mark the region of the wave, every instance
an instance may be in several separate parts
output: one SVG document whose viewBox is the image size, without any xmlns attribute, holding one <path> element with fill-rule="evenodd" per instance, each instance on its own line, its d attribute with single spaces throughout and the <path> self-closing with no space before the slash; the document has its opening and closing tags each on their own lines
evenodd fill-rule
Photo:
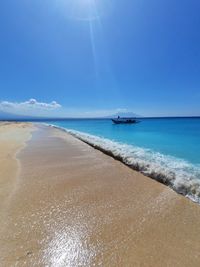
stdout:
<svg viewBox="0 0 200 267">
<path fill-rule="evenodd" d="M 162 154 L 158 152 L 152 151 L 152 150 L 121 143 L 104 138 L 81 132 L 52 125 L 50 126 L 63 130 L 84 142 L 108 155 L 122 162 L 127 165 L 133 169 L 142 173 L 147 176 L 156 180 L 170 187 L 177 192 L 191 199 L 192 201 L 200 203 L 200 165 L 195 165 L 188 162 L 188 161 L 171 156 Z"/>
</svg>

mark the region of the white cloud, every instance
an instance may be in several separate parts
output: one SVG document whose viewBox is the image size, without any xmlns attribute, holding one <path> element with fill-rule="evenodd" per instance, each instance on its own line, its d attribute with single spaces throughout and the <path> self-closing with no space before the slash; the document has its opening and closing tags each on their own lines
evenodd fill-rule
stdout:
<svg viewBox="0 0 200 267">
<path fill-rule="evenodd" d="M 37 100 L 32 98 L 27 101 L 23 102 L 15 102 L 1 101 L 0 104 L 0 109 L 2 109 L 2 110 L 10 108 L 15 109 L 46 109 L 46 110 L 50 109 L 54 109 L 61 108 L 61 105 L 59 104 L 55 101 L 53 101 L 49 103 L 42 102 L 38 102 Z"/>
<path fill-rule="evenodd" d="M 70 117 L 82 118 L 89 117 L 103 117 L 112 116 L 119 113 L 125 113 L 129 111 L 125 108 L 105 109 L 100 109 L 98 110 L 81 108 L 63 107 L 58 103 L 55 101 L 49 102 L 51 103 L 40 102 L 33 98 L 23 102 L 0 101 L 0 111 L 2 111 L 13 114 L 20 115 L 31 116 L 54 117 L 65 117 L 63 118 Z"/>
<path fill-rule="evenodd" d="M 0 110 L 4 111 L 5 112 L 20 114 L 28 115 L 35 114 L 35 115 L 43 113 L 48 113 L 57 109 L 61 108 L 61 105 L 59 104 L 55 101 L 49 102 L 51 103 L 40 102 L 33 98 L 23 102 L 17 102 L 1 101 L 0 104 Z"/>
</svg>

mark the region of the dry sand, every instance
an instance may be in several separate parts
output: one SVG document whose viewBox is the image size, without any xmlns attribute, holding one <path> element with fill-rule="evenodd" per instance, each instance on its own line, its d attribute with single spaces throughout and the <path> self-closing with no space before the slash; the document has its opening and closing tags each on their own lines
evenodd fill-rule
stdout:
<svg viewBox="0 0 200 267">
<path fill-rule="evenodd" d="M 33 132 L 32 137 L 28 144 L 17 156 L 20 161 L 21 168 L 17 178 L 17 185 L 13 192 L 12 187 L 15 182 L 17 171 L 15 156 L 16 151 L 28 138 L 30 131 L 25 128 L 26 134 L 20 134 L 16 142 L 16 133 L 20 131 L 17 126 L 13 125 L 15 131 L 1 128 L 0 145 L 7 152 L 1 161 L 6 167 L 4 171 L 6 176 L 1 176 L 1 182 L 7 176 L 9 180 L 1 185 L 1 199 L 5 200 L 9 198 L 1 209 L 1 214 L 4 219 L 1 223 L 0 242 L 0 266 L 110 266 L 193 266 L 200 266 L 200 206 L 179 195 L 167 187 L 130 169 L 121 163 L 90 147 L 86 144 L 59 130 L 44 126 L 38 126 L 38 130 Z M 3 192 L 12 192 L 7 197 Z M 11 161 L 7 156 L 9 150 Z M 6 144 L 4 138 L 8 139 Z"/>
</svg>

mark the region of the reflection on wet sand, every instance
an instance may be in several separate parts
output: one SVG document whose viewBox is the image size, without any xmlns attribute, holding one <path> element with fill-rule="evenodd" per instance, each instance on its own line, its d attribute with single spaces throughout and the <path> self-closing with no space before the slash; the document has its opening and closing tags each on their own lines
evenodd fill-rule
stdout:
<svg viewBox="0 0 200 267">
<path fill-rule="evenodd" d="M 44 126 L 39 126 L 38 130 L 34 132 L 32 138 L 18 156 L 21 163 L 21 171 L 18 177 L 18 187 L 10 200 L 8 209 L 4 212 L 3 231 L 1 231 L 0 248 L 1 266 L 113 266 L 199 266 L 200 258 L 200 244 L 198 234 L 200 227 L 200 206 L 177 194 L 168 188 L 132 170 L 120 163 L 61 131 Z"/>
</svg>

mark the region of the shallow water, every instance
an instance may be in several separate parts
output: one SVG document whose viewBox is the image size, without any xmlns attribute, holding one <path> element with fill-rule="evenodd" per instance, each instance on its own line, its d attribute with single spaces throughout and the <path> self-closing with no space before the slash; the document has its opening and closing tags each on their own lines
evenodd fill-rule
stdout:
<svg viewBox="0 0 200 267">
<path fill-rule="evenodd" d="M 52 121 L 47 122 L 63 128 L 90 144 L 106 151 L 113 156 L 118 158 L 135 169 L 139 170 L 145 174 L 170 186 L 180 193 L 186 195 L 192 199 L 199 202 L 200 198 L 200 158 L 199 154 L 200 148 L 200 118 L 167 118 L 163 119 L 140 119 L 140 123 L 129 125 L 114 125 L 112 121 L 107 119 L 103 120 L 74 120 Z"/>
<path fill-rule="evenodd" d="M 182 118 L 172 119 L 140 119 L 141 123 L 129 125 L 116 125 L 111 122 L 111 120 L 73 120 L 53 121 L 49 122 L 58 126 L 83 132 L 126 144 L 140 147 L 150 149 L 155 152 L 159 152 L 165 155 L 169 155 L 184 159 L 195 164 L 200 164 L 200 118 Z"/>
</svg>

